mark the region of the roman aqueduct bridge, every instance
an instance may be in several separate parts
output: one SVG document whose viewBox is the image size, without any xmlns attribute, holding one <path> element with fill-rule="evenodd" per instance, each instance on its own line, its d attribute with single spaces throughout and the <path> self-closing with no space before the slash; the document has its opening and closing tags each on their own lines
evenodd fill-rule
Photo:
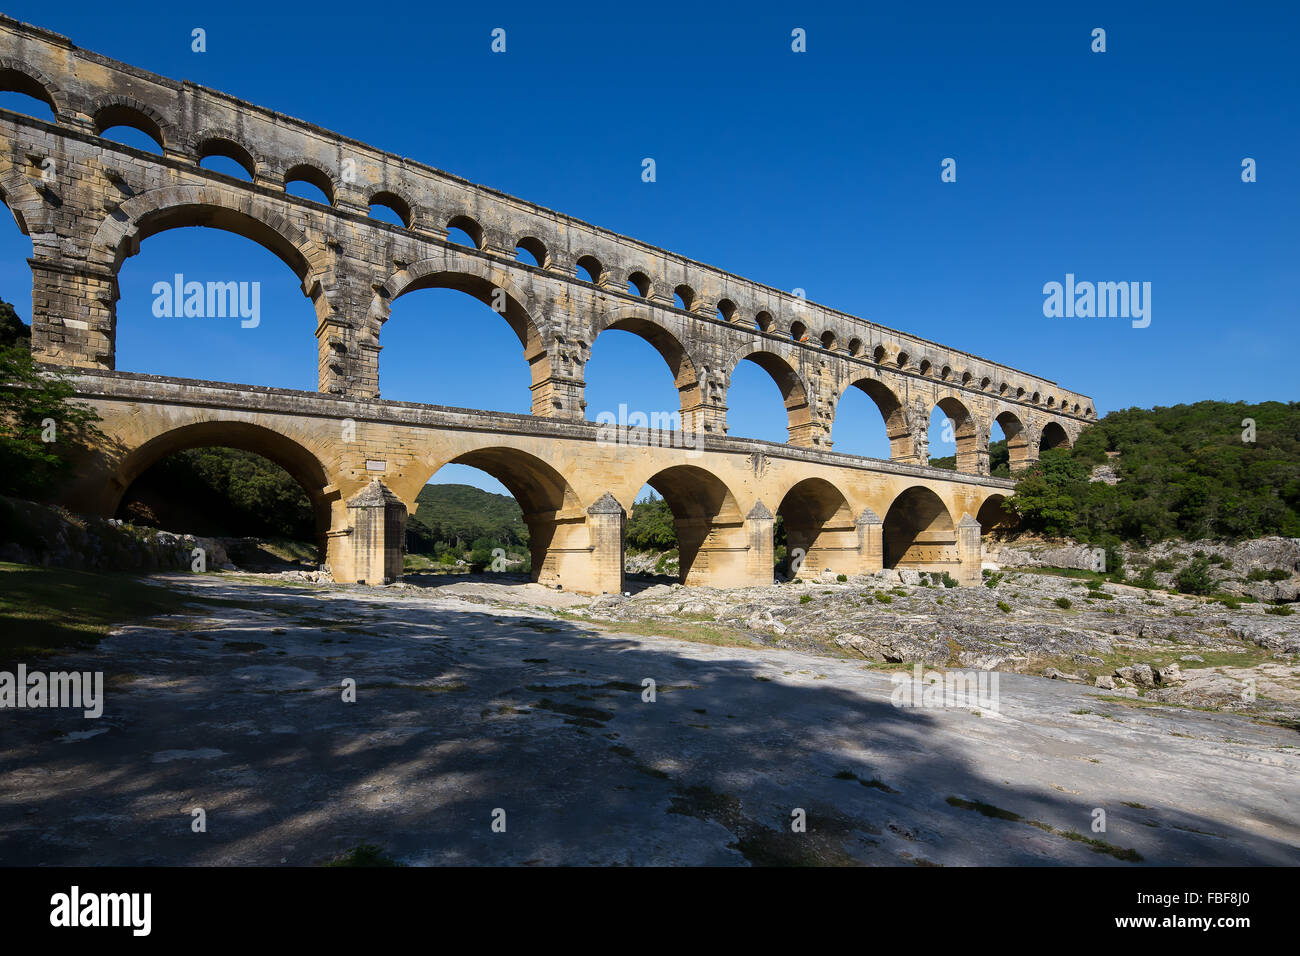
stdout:
<svg viewBox="0 0 1300 956">
<path fill-rule="evenodd" d="M 502 481 L 519 499 L 531 532 L 534 575 L 543 582 L 592 593 L 622 588 L 622 521 L 645 482 L 663 493 L 677 518 L 685 583 L 741 584 L 771 582 L 773 516 L 782 514 L 791 546 L 807 549 L 806 569 L 852 573 L 896 565 L 952 571 L 964 583 L 979 581 L 979 527 L 996 519 L 1011 482 L 989 476 L 988 437 L 995 421 L 1007 436 L 1013 470 L 1035 461 L 1041 449 L 1071 443 L 1095 416 L 1092 399 L 1034 375 L 857 318 L 555 212 L 212 90 L 161 77 L 79 48 L 61 36 L 0 16 L 0 90 L 25 93 L 49 105 L 52 120 L 0 109 L 0 197 L 32 244 L 32 349 L 38 361 L 71 373 L 79 396 L 99 410 L 107 443 L 82 462 L 65 498 L 70 507 L 112 515 L 136 476 L 175 450 L 206 445 L 245 447 L 284 465 L 309 492 L 335 578 L 373 581 L 400 573 L 402 517 L 429 476 L 449 461 L 477 466 Z M 292 269 L 315 308 L 319 385 L 314 393 L 114 372 L 119 268 L 151 235 L 188 225 L 225 229 L 264 245 Z M 517 336 L 531 372 L 532 414 L 522 416 L 382 400 L 381 357 L 384 323 L 398 296 L 429 287 L 457 289 L 494 307 Z M 675 377 L 683 428 L 699 437 L 689 453 L 653 432 L 630 444 L 605 441 L 585 413 L 584 370 L 596 338 L 609 328 L 635 333 L 655 347 Z M 788 419 L 787 444 L 749 440 L 727 433 L 727 393 L 732 374 L 742 360 L 758 364 L 780 387 Z M 880 410 L 891 445 L 889 462 L 835 453 L 829 441 L 837 403 L 850 387 L 864 391 Z M 929 468 L 928 428 L 936 406 L 953 422 L 958 471 Z M 158 145 L 151 153 L 101 136 L 117 125 L 140 129 Z M 199 166 L 214 154 L 237 161 L 248 180 Z M 297 180 L 318 187 L 321 203 L 285 192 Z M 379 205 L 396 214 L 401 226 L 370 217 Z"/>
</svg>

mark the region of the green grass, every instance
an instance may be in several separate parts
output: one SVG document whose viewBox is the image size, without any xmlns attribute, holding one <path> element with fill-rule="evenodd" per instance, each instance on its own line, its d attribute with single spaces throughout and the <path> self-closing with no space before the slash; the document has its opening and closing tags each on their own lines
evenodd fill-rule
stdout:
<svg viewBox="0 0 1300 956">
<path fill-rule="evenodd" d="M 374 844 L 363 843 L 319 865 L 326 867 L 398 867 L 403 865 L 391 857 L 380 847 Z"/>
<path fill-rule="evenodd" d="M 0 562 L 0 660 L 55 653 L 66 648 L 96 644 L 115 626 L 158 615 L 175 613 L 184 604 L 195 600 L 193 596 L 148 583 L 138 577 L 126 574 L 79 571 Z"/>
</svg>

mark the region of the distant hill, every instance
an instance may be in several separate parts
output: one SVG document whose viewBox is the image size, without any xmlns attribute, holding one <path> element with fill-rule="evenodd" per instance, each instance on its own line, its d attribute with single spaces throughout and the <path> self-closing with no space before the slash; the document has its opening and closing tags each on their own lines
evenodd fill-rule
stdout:
<svg viewBox="0 0 1300 956">
<path fill-rule="evenodd" d="M 522 510 L 513 497 L 492 493 L 465 484 L 431 484 L 424 487 L 417 496 L 417 510 L 408 519 L 408 549 L 414 553 L 430 554 L 452 548 L 480 547 L 485 540 L 493 546 L 525 546 L 528 541 L 528 531 L 523 519 Z"/>
<path fill-rule="evenodd" d="M 1024 529 L 1098 543 L 1117 539 L 1139 544 L 1177 537 L 1190 541 L 1211 538 L 1233 540 L 1271 535 L 1300 538 L 1300 403 L 1267 402 L 1256 404 L 1203 401 L 1196 404 L 1114 411 L 1082 432 L 1074 448 L 1045 451 L 1039 463 L 1018 480 L 1015 494 L 1008 502 Z M 1110 464 L 1119 480 L 1114 484 L 1089 480 L 1093 467 Z"/>
</svg>

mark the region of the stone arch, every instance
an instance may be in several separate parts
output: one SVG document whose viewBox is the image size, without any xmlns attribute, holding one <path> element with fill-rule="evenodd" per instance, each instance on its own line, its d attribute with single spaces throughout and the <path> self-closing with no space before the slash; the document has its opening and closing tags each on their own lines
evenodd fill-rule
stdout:
<svg viewBox="0 0 1300 956">
<path fill-rule="evenodd" d="M 0 91 L 21 93 L 35 98 L 47 104 L 58 119 L 64 119 L 66 115 L 60 103 L 62 94 L 58 87 L 50 78 L 26 62 L 10 57 L 0 57 Z"/>
<path fill-rule="evenodd" d="M 235 233 L 262 245 L 286 263 L 302 281 L 304 293 L 313 299 L 319 318 L 324 318 L 329 308 L 321 289 L 328 274 L 329 257 L 325 249 L 286 220 L 280 208 L 260 198 L 220 187 L 171 186 L 149 191 L 130 198 L 99 225 L 91 249 L 99 258 L 98 264 L 116 274 L 124 260 L 138 251 L 140 242 L 165 230 L 193 226 L 216 228 Z"/>
<path fill-rule="evenodd" d="M 955 570 L 960 563 L 958 551 L 956 526 L 946 505 L 932 489 L 917 485 L 904 490 L 892 502 L 883 520 L 883 559 L 885 568 L 916 568 L 939 571 L 947 569 Z"/>
<path fill-rule="evenodd" d="M 1001 427 L 1008 444 L 1009 466 L 1013 472 L 1024 468 L 1030 463 L 1031 457 L 1028 431 L 1019 416 L 1011 410 L 1004 410 L 995 416 L 994 421 Z"/>
<path fill-rule="evenodd" d="M 986 451 L 986 440 L 982 443 L 977 422 L 974 416 L 963 402 L 952 394 L 938 399 L 936 406 L 952 424 L 956 448 L 956 471 L 971 474 L 986 474 L 988 470 L 987 454 L 981 459 L 981 450 Z"/>
<path fill-rule="evenodd" d="M 331 528 L 332 502 L 339 497 L 327 467 L 318 455 L 300 441 L 273 429 L 246 421 L 230 420 L 208 420 L 194 422 L 164 431 L 125 451 L 117 462 L 109 480 L 103 483 L 104 514 L 115 515 L 131 484 L 150 467 L 172 454 L 190 449 L 208 447 L 233 447 L 261 455 L 283 468 L 302 486 L 311 504 L 317 527 L 318 544 L 324 555 L 327 531 Z"/>
<path fill-rule="evenodd" d="M 287 187 L 291 182 L 302 181 L 315 186 L 325 196 L 327 205 L 333 208 L 337 202 L 338 190 L 334 175 L 322 164 L 312 158 L 300 157 L 291 160 L 285 165 L 283 174 L 280 178 L 288 197 Z M 298 200 L 303 197 L 291 197 Z"/>
<path fill-rule="evenodd" d="M 522 249 L 530 254 L 537 263 L 537 267 L 543 269 L 549 269 L 551 264 L 551 257 L 548 244 L 532 233 L 524 233 L 516 238 L 511 248 L 512 253 L 517 254 L 518 250 Z"/>
<path fill-rule="evenodd" d="M 7 157 L 0 156 L 0 198 L 13 217 L 20 231 L 25 235 L 34 238 L 33 233 L 47 232 L 47 207 L 31 180 L 9 161 Z"/>
<path fill-rule="evenodd" d="M 368 208 L 377 205 L 382 206 L 390 210 L 398 216 L 404 227 L 410 229 L 414 222 L 414 212 L 412 204 L 400 193 L 388 187 L 380 187 L 372 190 L 365 196 L 365 203 Z"/>
<path fill-rule="evenodd" d="M 982 503 L 976 515 L 976 519 L 980 526 L 982 535 L 1008 529 L 1016 524 L 1017 518 L 1005 510 L 1003 505 L 1007 498 L 1004 494 L 995 493 L 988 496 Z"/>
<path fill-rule="evenodd" d="M 192 144 L 191 151 L 195 162 L 199 163 L 211 156 L 221 156 L 232 160 L 241 166 L 248 174 L 252 181 L 257 182 L 264 174 L 267 165 L 265 159 L 250 148 L 234 133 L 224 128 L 208 127 L 196 133 L 191 139 Z"/>
<path fill-rule="evenodd" d="M 534 414 L 545 414 L 547 409 L 538 410 L 551 376 L 552 362 L 545 337 L 529 309 L 531 298 L 506 269 L 476 256 L 457 253 L 449 247 L 442 257 L 414 262 L 389 277 L 376 289 L 367 317 L 367 332 L 378 345 L 382 324 L 390 317 L 393 301 L 408 292 L 431 288 L 446 288 L 466 293 L 487 305 L 503 317 L 519 340 L 530 367 Z"/>
<path fill-rule="evenodd" d="M 552 465 L 520 449 L 506 446 L 487 446 L 455 455 L 426 470 L 424 478 L 416 487 L 417 491 L 446 464 L 460 464 L 476 468 L 490 475 L 506 487 L 519 503 L 528 532 L 531 560 L 530 580 L 550 586 L 564 586 L 566 576 L 565 557 L 569 554 L 585 551 L 587 530 L 580 500 L 569 482 Z"/>
<path fill-rule="evenodd" d="M 788 556 L 795 556 L 797 548 L 802 551 L 802 560 L 798 575 L 806 579 L 813 578 L 828 570 L 846 574 L 860 573 L 862 569 L 855 515 L 846 497 L 835 485 L 824 479 L 815 477 L 801 480 L 786 491 L 777 509 L 785 528 Z M 792 557 L 791 570 L 795 570 Z"/>
<path fill-rule="evenodd" d="M 139 130 L 154 139 L 161 151 L 173 147 L 176 136 L 173 126 L 156 110 L 147 104 L 127 95 L 115 94 L 103 97 L 96 101 L 91 110 L 92 122 L 97 135 L 102 135 L 107 129 L 120 125 L 127 126 Z"/>
<path fill-rule="evenodd" d="M 1039 451 L 1043 451 L 1062 447 L 1069 448 L 1072 444 L 1069 434 L 1059 422 L 1050 421 L 1043 427 L 1039 443 Z"/>
<path fill-rule="evenodd" d="M 475 249 L 484 250 L 485 232 L 481 224 L 473 217 L 463 213 L 458 213 L 449 217 L 446 224 L 447 230 L 458 229 L 464 232 L 470 239 Z M 459 243 L 449 240 L 454 245 Z"/>
<path fill-rule="evenodd" d="M 592 346 L 603 331 L 612 330 L 631 332 L 649 343 L 662 356 L 670 371 L 679 395 L 679 404 L 684 428 L 695 429 L 694 413 L 703 404 L 703 392 L 697 363 L 679 337 L 663 325 L 650 318 L 644 309 L 629 306 L 615 309 L 604 317 L 593 330 Z"/>
<path fill-rule="evenodd" d="M 845 388 L 856 387 L 867 395 L 877 407 L 885 423 L 887 436 L 890 443 L 890 459 L 896 461 L 914 461 L 918 448 L 905 405 L 895 392 L 878 379 L 865 377 L 850 381 Z"/>
<path fill-rule="evenodd" d="M 686 585 L 701 584 L 720 586 L 744 582 L 748 548 L 743 515 L 732 492 L 722 480 L 705 469 L 691 465 L 677 465 L 657 472 L 644 481 L 661 495 L 673 513 L 678 540 L 680 581 Z"/>
<path fill-rule="evenodd" d="M 740 362 L 749 361 L 757 365 L 772 378 L 780 391 L 787 416 L 788 440 L 791 444 L 811 444 L 812 410 L 808 389 L 795 364 L 787 357 L 756 343 L 746 346 L 734 359 L 727 370 L 729 382 Z"/>
</svg>

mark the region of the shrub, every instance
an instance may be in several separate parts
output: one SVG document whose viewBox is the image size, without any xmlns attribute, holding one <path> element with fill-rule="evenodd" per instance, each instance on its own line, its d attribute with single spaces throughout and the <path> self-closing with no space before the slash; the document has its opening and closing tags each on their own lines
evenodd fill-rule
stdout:
<svg viewBox="0 0 1300 956">
<path fill-rule="evenodd" d="M 952 588 L 957 586 L 958 582 L 945 570 L 942 574 L 942 582 L 945 588 Z"/>
<path fill-rule="evenodd" d="M 1011 609 L 1010 605 L 1003 601 L 999 601 L 997 604 L 998 609 L 1004 613 L 1010 613 Z"/>
<path fill-rule="evenodd" d="M 1153 567 L 1147 567 L 1142 572 L 1132 583 L 1136 586 L 1144 589 L 1151 590 L 1157 588 L 1158 584 L 1155 578 L 1155 572 Z"/>
<path fill-rule="evenodd" d="M 799 603 L 802 604 L 806 604 L 811 602 L 812 598 L 810 594 L 805 594 L 800 596 Z"/>
<path fill-rule="evenodd" d="M 839 583 L 847 583 L 848 579 L 847 575 L 843 574 L 838 574 L 836 577 L 836 581 Z"/>
<path fill-rule="evenodd" d="M 1269 606 L 1265 609 L 1265 613 L 1272 615 L 1283 616 L 1289 616 L 1294 613 L 1292 608 L 1283 605 Z"/>
<path fill-rule="evenodd" d="M 1175 578 L 1175 583 L 1179 591 L 1190 594 L 1203 595 L 1211 593 L 1213 589 L 1213 581 L 1210 574 L 1208 561 L 1204 558 L 1194 558 L 1178 572 Z"/>
<path fill-rule="evenodd" d="M 1054 602 L 1056 606 L 1062 609 L 1068 609 L 1072 606 L 1072 602 L 1067 597 L 1057 597 Z"/>
<path fill-rule="evenodd" d="M 1248 574 L 1246 580 L 1250 582 L 1259 582 L 1264 581 L 1275 582 L 1287 579 L 1291 575 L 1287 570 L 1275 568 L 1271 569 L 1254 568 Z"/>
</svg>

